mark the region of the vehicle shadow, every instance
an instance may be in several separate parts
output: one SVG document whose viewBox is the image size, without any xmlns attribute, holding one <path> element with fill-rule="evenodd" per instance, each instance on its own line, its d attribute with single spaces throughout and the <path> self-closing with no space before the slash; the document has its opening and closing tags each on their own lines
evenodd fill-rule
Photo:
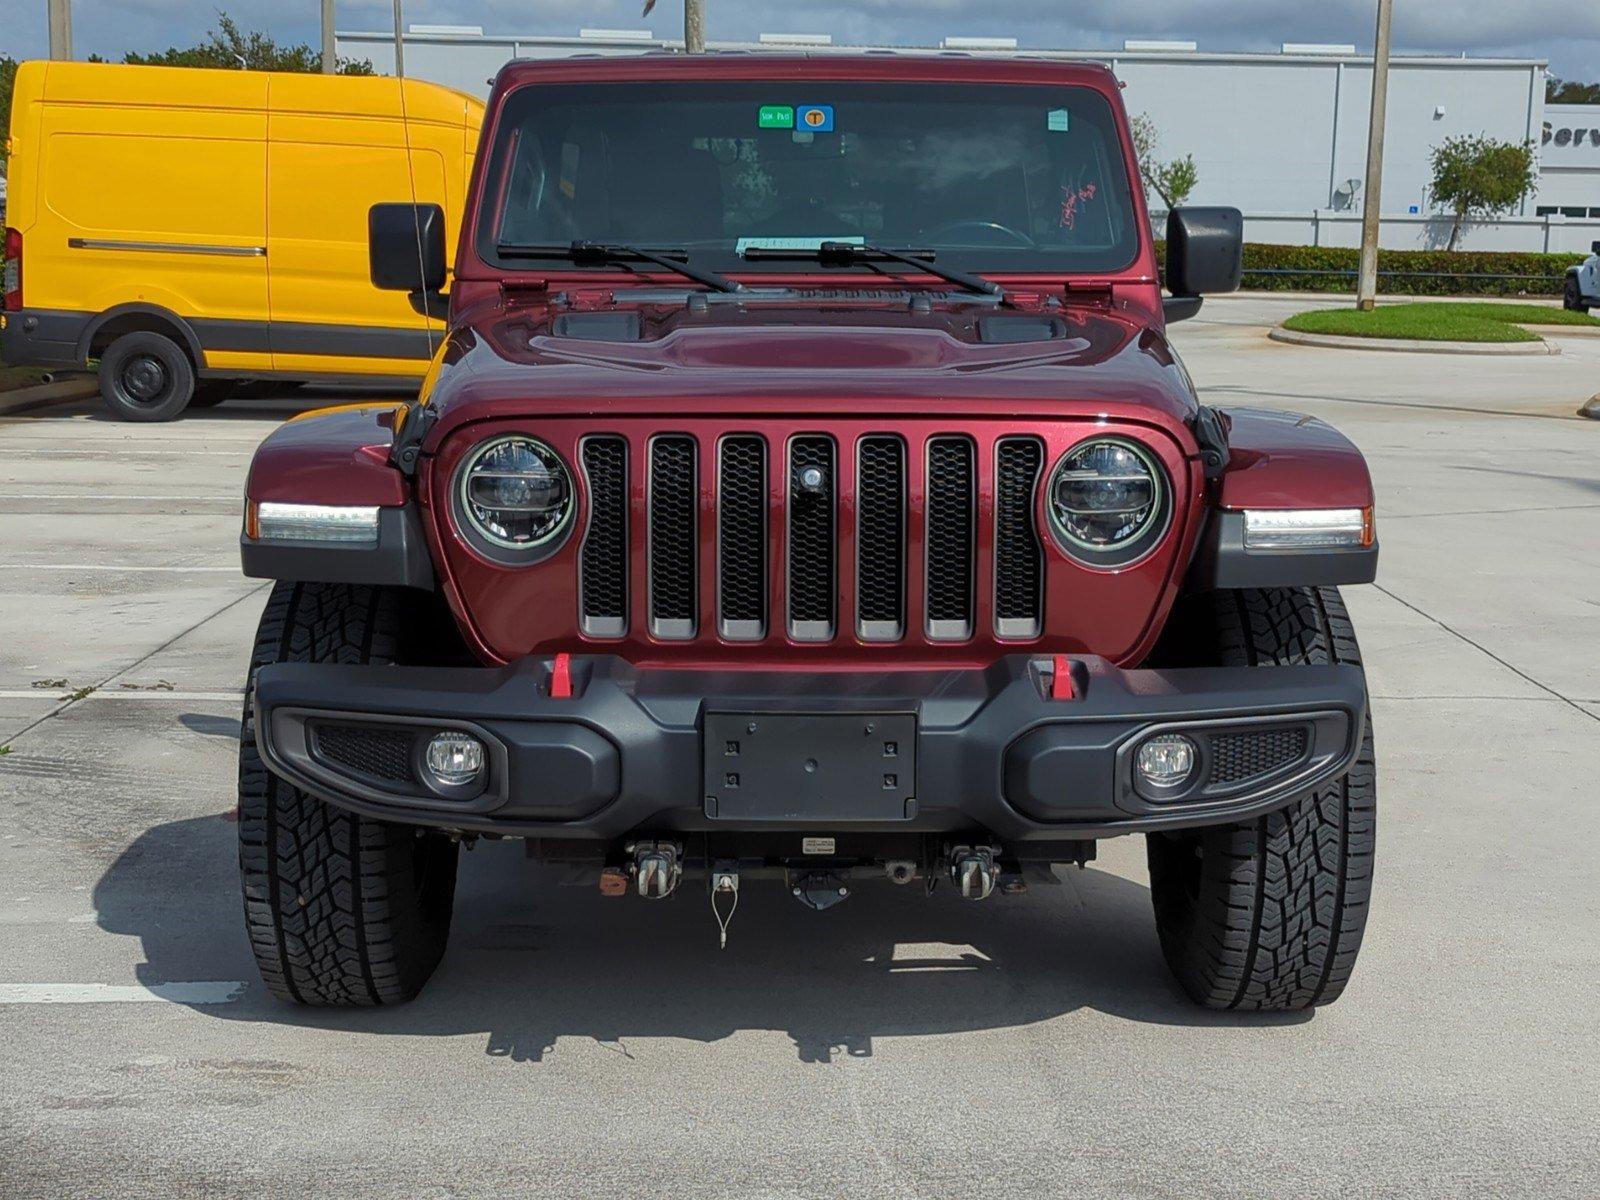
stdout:
<svg viewBox="0 0 1600 1200">
<path fill-rule="evenodd" d="M 244 935 L 234 871 L 234 826 L 219 815 L 158 825 L 143 833 L 110 867 L 93 890 L 99 925 L 108 932 L 140 938 L 145 959 L 138 976 L 145 983 L 227 979 L 250 982 L 238 1002 L 196 1009 L 215 1018 L 377 1034 L 444 1036 L 484 1033 L 487 1055 L 536 1063 L 566 1039 L 588 1039 L 626 1054 L 630 1039 L 670 1037 L 711 1043 L 745 1030 L 782 1030 L 802 1061 L 825 1063 L 840 1055 L 871 1056 L 876 1038 L 946 1034 L 1031 1025 L 1085 1008 L 1144 1023 L 1210 1026 L 1284 1024 L 1305 1016 L 1209 1013 L 1192 1005 L 1170 979 L 1157 946 L 1147 888 L 1101 870 L 1065 871 L 1060 884 L 977 904 L 961 901 L 945 885 L 928 897 L 920 885 L 867 884 L 842 905 L 821 914 L 804 909 L 772 881 L 746 883 L 724 952 L 704 887 L 687 885 L 666 902 L 602 898 L 593 886 L 565 886 L 560 870 L 526 861 L 518 843 L 483 844 L 463 857 L 451 949 L 423 995 L 407 1006 L 380 1010 L 316 1010 L 278 1003 L 260 986 Z"/>
</svg>

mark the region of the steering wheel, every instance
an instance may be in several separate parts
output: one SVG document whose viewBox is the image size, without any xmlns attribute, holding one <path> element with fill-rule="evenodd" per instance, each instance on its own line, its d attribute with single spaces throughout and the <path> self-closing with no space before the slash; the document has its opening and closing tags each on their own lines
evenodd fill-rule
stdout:
<svg viewBox="0 0 1600 1200">
<path fill-rule="evenodd" d="M 982 234 L 999 235 L 1017 248 L 1034 249 L 1037 245 L 1036 241 L 1026 233 L 999 222 L 980 218 L 965 218 L 948 222 L 923 234 L 929 241 L 935 242 L 962 229 L 973 229 Z M 993 243 L 980 240 L 978 244 L 984 245 Z"/>
</svg>

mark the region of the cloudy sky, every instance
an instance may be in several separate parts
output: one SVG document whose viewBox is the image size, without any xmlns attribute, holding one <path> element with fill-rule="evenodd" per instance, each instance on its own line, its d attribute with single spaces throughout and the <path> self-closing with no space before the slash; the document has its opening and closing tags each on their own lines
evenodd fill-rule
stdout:
<svg viewBox="0 0 1600 1200">
<path fill-rule="evenodd" d="M 1198 41 L 1202 50 L 1275 50 L 1284 41 L 1370 44 L 1376 0 L 830 0 L 707 0 L 711 37 L 752 38 L 759 32 L 829 32 L 840 42 L 931 44 L 948 34 L 1015 35 L 1024 46 L 1099 48 L 1119 46 L 1126 37 L 1184 38 Z M 1600 0 L 1396 0 L 1396 48 L 1428 52 L 1546 57 L 1554 74 L 1567 78 L 1600 79 Z M 316 41 L 318 0 L 74 0 L 75 51 L 114 57 L 129 49 L 153 50 L 200 40 L 222 7 L 247 28 L 262 29 L 281 41 Z M 646 28 L 664 36 L 681 32 L 680 0 L 661 0 L 651 18 L 640 20 L 640 0 L 404 0 L 407 22 L 479 24 L 498 33 L 571 34 L 581 26 Z M 0 0 L 0 51 L 19 58 L 46 53 L 46 0 Z M 337 18 L 340 29 L 384 29 L 390 18 L 390 0 L 338 0 Z"/>
</svg>

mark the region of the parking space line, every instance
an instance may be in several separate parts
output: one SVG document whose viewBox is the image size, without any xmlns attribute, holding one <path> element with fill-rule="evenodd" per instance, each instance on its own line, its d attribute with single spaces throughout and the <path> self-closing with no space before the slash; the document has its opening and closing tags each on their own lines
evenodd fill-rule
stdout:
<svg viewBox="0 0 1600 1200">
<path fill-rule="evenodd" d="M 194 495 L 151 495 L 88 493 L 74 494 L 31 493 L 0 493 L 0 501 L 45 501 L 68 500 L 131 501 L 238 502 L 243 498 L 236 494 Z"/>
<path fill-rule="evenodd" d="M 241 575 L 240 569 L 237 565 L 222 566 L 136 565 L 122 565 L 98 563 L 92 564 L 18 563 L 0 563 L 0 570 L 81 571 L 116 572 L 123 573 L 146 572 L 183 573 L 198 573 L 221 572 Z"/>
<path fill-rule="evenodd" d="M 143 690 L 130 690 L 103 691 L 97 690 L 80 697 L 78 702 L 113 700 L 120 701 L 175 701 L 179 702 L 222 701 L 236 702 L 243 699 L 243 690 L 225 691 L 185 691 L 161 689 Z M 47 689 L 0 689 L 0 699 L 10 700 L 25 699 L 59 700 L 61 693 L 71 689 L 63 688 Z"/>
<path fill-rule="evenodd" d="M 0 984 L 0 1005 L 125 1003 L 160 1002 L 190 1005 L 217 1005 L 235 1002 L 244 994 L 247 984 L 241 981 L 210 981 L 206 982 L 178 982 L 148 985 L 44 983 Z"/>
</svg>

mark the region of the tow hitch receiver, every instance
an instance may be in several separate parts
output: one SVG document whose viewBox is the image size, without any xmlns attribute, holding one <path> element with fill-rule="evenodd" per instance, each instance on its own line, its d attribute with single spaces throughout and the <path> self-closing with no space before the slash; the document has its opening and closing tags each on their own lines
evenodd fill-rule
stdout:
<svg viewBox="0 0 1600 1200">
<path fill-rule="evenodd" d="M 663 899 L 673 892 L 682 878 L 682 856 L 679 847 L 669 842 L 646 842 L 633 845 L 635 883 L 639 895 L 649 899 Z"/>
<path fill-rule="evenodd" d="M 994 891 L 999 880 L 998 850 L 991 846 L 957 846 L 950 853 L 950 875 L 953 883 L 962 897 L 971 900 L 987 899 Z"/>
</svg>

